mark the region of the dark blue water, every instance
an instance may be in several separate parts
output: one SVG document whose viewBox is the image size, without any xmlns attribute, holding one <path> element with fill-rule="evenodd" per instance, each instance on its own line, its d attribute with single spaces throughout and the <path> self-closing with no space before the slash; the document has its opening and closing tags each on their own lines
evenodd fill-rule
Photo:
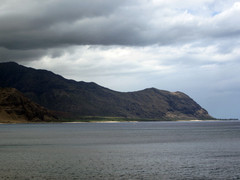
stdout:
<svg viewBox="0 0 240 180">
<path fill-rule="evenodd" d="M 92 123 L 70 124 L 26 124 L 0 125 L 0 179 L 76 179 L 240 179 L 240 121 L 234 121 L 228 122 L 166 122 L 144 123 Z"/>
</svg>

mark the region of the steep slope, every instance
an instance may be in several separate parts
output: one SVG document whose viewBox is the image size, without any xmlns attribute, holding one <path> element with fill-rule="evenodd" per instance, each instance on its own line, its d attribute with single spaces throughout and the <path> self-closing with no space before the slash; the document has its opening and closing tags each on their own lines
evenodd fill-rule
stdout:
<svg viewBox="0 0 240 180">
<path fill-rule="evenodd" d="M 13 87 L 24 93 L 24 95 L 43 106 L 56 111 L 65 112 L 74 116 L 108 116 L 119 117 L 140 118 L 163 119 L 208 119 L 212 118 L 208 113 L 189 97 L 183 93 L 179 92 L 171 93 L 173 92 L 164 91 L 152 88 L 134 92 L 123 93 L 114 91 L 100 86 L 94 83 L 78 82 L 71 80 L 64 79 L 64 78 L 51 72 L 44 70 L 37 70 L 19 65 L 15 63 L 0 63 L 0 87 Z"/>
<path fill-rule="evenodd" d="M 27 98 L 23 96 L 23 94 L 13 88 L 0 88 L 0 122 L 2 123 L 11 122 L 9 123 L 26 122 L 38 122 L 51 121 L 55 121 L 58 119 L 53 115 L 46 109 L 35 103 L 34 103 Z"/>
</svg>

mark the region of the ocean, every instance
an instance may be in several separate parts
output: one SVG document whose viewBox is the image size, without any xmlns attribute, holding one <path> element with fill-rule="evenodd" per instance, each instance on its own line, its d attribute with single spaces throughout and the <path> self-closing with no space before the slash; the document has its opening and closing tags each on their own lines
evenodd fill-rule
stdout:
<svg viewBox="0 0 240 180">
<path fill-rule="evenodd" d="M 18 179 L 22 180 L 43 179 L 53 180 L 94 179 L 170 179 L 240 179 L 240 121 L 221 121 L 187 122 L 132 122 L 110 123 L 64 123 L 42 124 L 0 124 L 0 179 Z"/>
</svg>

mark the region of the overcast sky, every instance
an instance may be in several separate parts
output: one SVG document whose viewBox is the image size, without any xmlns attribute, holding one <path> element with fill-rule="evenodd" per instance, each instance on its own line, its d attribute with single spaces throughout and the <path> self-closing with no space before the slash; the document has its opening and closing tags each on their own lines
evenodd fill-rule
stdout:
<svg viewBox="0 0 240 180">
<path fill-rule="evenodd" d="M 95 82 L 102 86 L 119 91 L 134 91 L 152 87 L 172 91 L 181 91 L 187 94 L 200 104 L 213 116 L 219 118 L 240 118 L 240 5 L 240 1 L 230 0 L 96 0 L 0 0 L 0 62 L 13 61 L 30 67 L 50 70 L 67 78 L 79 81 Z"/>
</svg>

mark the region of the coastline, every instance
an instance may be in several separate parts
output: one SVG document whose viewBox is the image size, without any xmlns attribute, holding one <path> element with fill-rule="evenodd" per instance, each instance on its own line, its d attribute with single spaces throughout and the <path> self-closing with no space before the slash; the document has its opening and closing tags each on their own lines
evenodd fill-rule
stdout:
<svg viewBox="0 0 240 180">
<path fill-rule="evenodd" d="M 115 123 L 128 122 L 142 122 L 140 121 L 77 121 L 73 122 L 61 122 L 64 123 L 74 123 L 72 124 L 77 123 Z"/>
<path fill-rule="evenodd" d="M 0 126 L 2 124 L 45 124 L 58 123 L 71 124 L 88 123 L 129 123 L 127 122 L 131 123 L 146 122 L 212 122 L 235 121 L 240 121 L 239 119 L 217 119 L 201 120 L 197 120 L 191 119 L 193 120 L 138 120 L 140 121 L 134 120 L 106 120 L 100 121 L 102 120 L 96 121 L 98 120 L 79 121 L 51 121 L 47 122 L 45 121 L 39 122 L 41 121 L 36 122 L 18 121 L 20 122 L 15 121 L 11 122 L 0 122 Z"/>
</svg>

